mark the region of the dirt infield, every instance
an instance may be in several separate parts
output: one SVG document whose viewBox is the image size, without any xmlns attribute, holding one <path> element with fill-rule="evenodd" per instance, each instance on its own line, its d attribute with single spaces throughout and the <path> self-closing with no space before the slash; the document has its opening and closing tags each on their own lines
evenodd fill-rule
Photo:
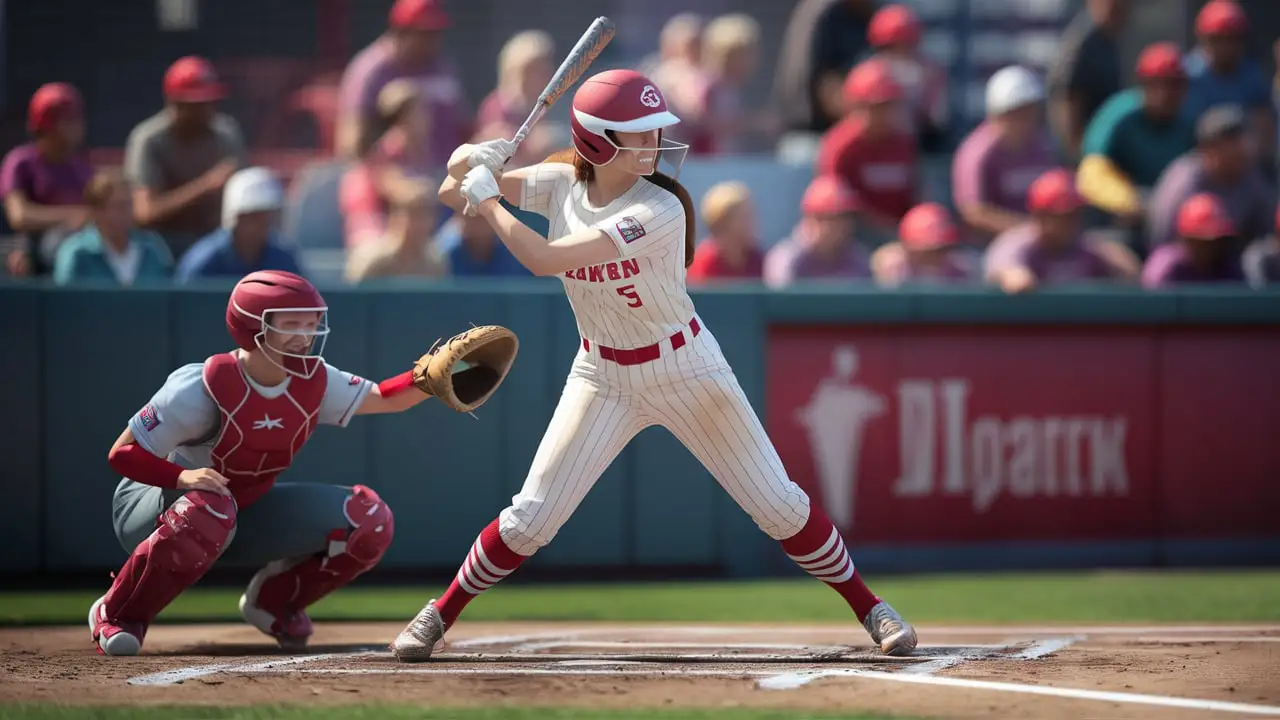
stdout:
<svg viewBox="0 0 1280 720">
<path fill-rule="evenodd" d="M 634 625 L 542 623 L 464 623 L 450 633 L 448 649 L 429 664 L 398 665 L 384 647 L 402 626 L 382 624 L 320 624 L 310 653 L 286 657 L 246 625 L 158 626 L 151 630 L 142 657 L 108 658 L 95 654 L 86 628 L 0 629 L 0 700 L 88 704 L 176 704 L 239 705 L 269 702 L 303 704 L 402 702 L 454 706 L 479 705 L 560 706 L 593 708 L 734 707 L 877 711 L 945 717 L 1132 718 L 1280 717 L 1280 626 L 921 627 L 922 646 L 912 658 L 888 659 L 870 652 L 861 627 L 758 625 Z"/>
</svg>

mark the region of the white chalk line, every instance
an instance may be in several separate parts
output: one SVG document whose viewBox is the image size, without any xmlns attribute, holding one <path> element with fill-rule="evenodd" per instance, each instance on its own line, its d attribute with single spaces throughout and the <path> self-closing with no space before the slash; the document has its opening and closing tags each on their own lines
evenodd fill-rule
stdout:
<svg viewBox="0 0 1280 720">
<path fill-rule="evenodd" d="M 1058 625 L 1023 626 L 1011 624 L 1007 625 L 937 626 L 917 626 L 918 633 L 925 636 L 986 634 L 1009 635 L 1050 635 L 1054 636 L 1075 635 L 1149 635 L 1195 633 L 1210 635 L 1221 633 L 1280 633 L 1280 624 L 1260 625 L 1152 625 L 1148 626 Z M 550 636 L 568 639 L 593 637 L 601 635 L 629 636 L 665 633 L 712 636 L 730 634 L 778 635 L 794 636 L 802 634 L 837 633 L 845 631 L 862 632 L 861 626 L 850 623 L 846 625 L 834 623 L 825 625 L 651 625 L 641 624 L 596 626 L 577 629 Z"/>
<path fill-rule="evenodd" d="M 663 642 L 565 640 L 549 640 L 523 644 L 510 649 L 511 653 L 533 652 L 551 649 L 566 648 L 589 648 L 622 650 L 633 649 L 742 649 L 773 650 L 798 650 L 814 652 L 838 652 L 851 650 L 849 645 L 829 645 L 786 643 L 746 643 L 679 641 L 675 640 Z M 938 644 L 929 644 L 930 649 L 963 649 L 974 648 L 999 649 L 1009 647 L 1005 644 Z"/>
<path fill-rule="evenodd" d="M 1280 643 L 1280 636 L 1192 636 L 1178 637 L 1174 636 L 1156 637 L 1141 636 L 1130 640 L 1135 643 L 1159 644 L 1182 643 Z"/>
<path fill-rule="evenodd" d="M 127 685 L 158 686 L 180 684 L 184 681 L 221 673 L 259 673 L 317 661 L 375 655 L 378 651 L 368 650 L 298 656 L 245 664 L 244 662 L 220 663 L 174 669 L 127 679 Z"/>
<path fill-rule="evenodd" d="M 1262 715 L 1280 716 L 1280 706 L 1242 703 L 1204 699 L 1135 693 L 1090 690 L 1086 689 L 966 679 L 931 675 L 926 676 L 857 669 L 850 669 L 842 671 L 827 671 L 829 675 L 979 690 L 1050 696 L 1068 699 L 1097 701 L 1124 704 L 1135 704 L 1209 711 Z M 772 681 L 779 682 L 779 690 L 786 687 L 780 682 L 772 678 L 760 681 L 759 685 L 764 686 Z"/>
<path fill-rule="evenodd" d="M 564 664 L 553 667 L 516 667 L 496 668 L 418 665 L 412 666 L 399 666 L 398 670 L 390 671 L 374 668 L 299 668 L 291 669 L 275 668 L 259 671 L 259 674 L 298 673 L 321 675 L 370 675 L 391 674 L 460 676 L 464 675 L 483 676 L 553 675 L 560 676 L 574 675 L 676 677 L 700 676 L 733 679 L 771 676 L 776 674 L 776 670 L 688 668 L 670 666 L 663 668 L 643 668 L 621 667 L 624 663 L 613 662 L 620 667 L 602 668 Z"/>
<path fill-rule="evenodd" d="M 1016 653 L 1012 657 L 1023 660 L 1036 660 L 1060 651 L 1087 638 L 1082 635 L 1045 639 L 1033 643 L 1028 647 Z"/>
<path fill-rule="evenodd" d="M 1275 706 L 1147 694 L 1102 691 L 945 677 L 929 674 L 907 674 L 852 668 L 811 671 L 827 677 L 848 677 L 1087 700 L 1246 714 L 1280 716 L 1280 706 Z M 478 667 L 398 667 L 393 673 L 432 675 L 614 675 L 650 677 L 694 676 L 736 679 L 760 678 L 760 687 L 783 688 L 805 673 L 782 673 L 772 670 L 689 668 L 670 669 L 623 667 L 616 662 L 610 667 L 573 666 L 508 668 L 500 670 Z M 311 674 L 355 675 L 385 674 L 389 671 L 377 668 L 308 668 L 299 666 L 316 661 L 347 658 L 378 653 L 365 651 L 352 653 L 335 653 L 287 658 L 248 664 L 224 663 L 172 670 L 131 679 L 129 685 L 172 685 L 185 680 L 220 673 L 257 673 L 266 674 L 296 672 Z M 761 634 L 794 634 L 798 632 L 830 630 L 822 627 L 790 628 L 759 626 L 675 626 L 639 628 L 632 626 L 590 628 L 572 632 L 550 631 L 517 635 L 465 638 L 448 644 L 452 647 L 477 647 L 537 641 L 564 641 L 614 632 L 679 632 L 706 636 L 749 631 Z M 930 634 L 971 634 L 990 633 L 1049 634 L 1067 631 L 1078 637 L 1091 634 L 1109 635 L 1206 633 L 1223 632 L 1280 632 L 1280 625 L 1228 626 L 1167 626 L 1148 627 L 1072 626 L 1021 627 L 999 626 L 948 627 L 924 631 Z M 1022 660 L 1042 657 L 1067 646 L 1053 647 L 1069 638 L 1047 638 L 1016 655 Z M 969 659 L 943 655 L 928 662 L 938 662 L 929 672 L 936 672 Z M 1168 637 L 1168 642 L 1189 641 L 1185 638 Z M 1071 643 L 1085 638 L 1071 637 Z"/>
<path fill-rule="evenodd" d="M 160 686 L 180 684 L 185 681 L 222 673 L 232 674 L 265 672 L 320 661 L 380 654 L 378 650 L 364 649 L 350 652 L 307 655 L 276 659 L 256 663 L 230 662 L 218 663 L 178 668 L 127 679 L 127 684 L 145 686 Z M 564 631 L 542 631 L 533 633 L 484 636 L 448 642 L 449 647 L 461 648 L 480 647 L 545 639 L 566 637 Z"/>
</svg>

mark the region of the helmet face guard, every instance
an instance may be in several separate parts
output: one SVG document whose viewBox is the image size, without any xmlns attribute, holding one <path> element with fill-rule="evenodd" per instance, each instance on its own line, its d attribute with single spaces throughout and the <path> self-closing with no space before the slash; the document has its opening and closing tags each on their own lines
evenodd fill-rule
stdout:
<svg viewBox="0 0 1280 720">
<path fill-rule="evenodd" d="M 611 99 L 593 104 L 576 96 L 571 117 L 571 126 L 576 152 L 592 165 L 598 167 L 612 163 L 623 150 L 632 153 L 641 161 L 639 174 L 649 175 L 659 170 L 672 177 L 677 177 L 689 149 L 689 145 L 664 138 L 662 131 L 679 123 L 680 119 L 668 110 L 660 92 L 645 78 L 633 73 L 627 73 L 628 82 L 632 83 L 631 91 L 636 93 L 633 103 L 625 112 L 609 112 Z M 657 147 L 636 147 L 619 144 L 616 133 L 642 133 L 654 131 L 659 133 Z"/>
<path fill-rule="evenodd" d="M 614 160 L 624 151 L 633 152 L 640 162 L 640 168 L 649 168 L 647 172 L 641 171 L 641 175 L 650 175 L 659 170 L 673 178 L 677 178 L 688 153 L 689 145 L 665 138 L 660 129 L 658 146 L 650 148 L 622 146 L 616 143 L 611 133 L 605 133 L 603 137 L 614 149 Z"/>
<path fill-rule="evenodd" d="M 274 308 L 263 312 L 262 316 L 258 317 L 246 312 L 237 306 L 237 310 L 246 316 L 259 321 L 261 328 L 254 338 L 255 344 L 272 363 L 291 375 L 305 379 L 311 378 L 324 363 L 323 350 L 330 331 L 327 307 Z M 281 328 L 273 324 L 272 318 L 282 313 L 319 313 L 319 319 L 315 328 L 302 330 Z M 296 352 L 284 347 L 279 347 L 269 342 L 268 332 L 277 337 L 300 336 L 308 338 L 305 350 Z"/>
</svg>

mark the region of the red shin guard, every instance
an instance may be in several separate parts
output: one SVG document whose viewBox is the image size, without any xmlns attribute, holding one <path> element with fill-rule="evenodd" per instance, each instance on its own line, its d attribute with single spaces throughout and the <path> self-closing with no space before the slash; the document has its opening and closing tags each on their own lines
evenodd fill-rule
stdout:
<svg viewBox="0 0 1280 720">
<path fill-rule="evenodd" d="M 297 560 L 285 560 L 274 562 L 255 576 L 246 593 L 249 605 L 280 619 L 302 610 L 376 566 L 391 543 L 394 535 L 394 518 L 390 509 L 372 489 L 357 485 L 343 507 L 351 529 L 334 530 L 329 539 L 329 547 L 326 552 Z"/>
<path fill-rule="evenodd" d="M 119 572 L 105 598 L 104 607 L 107 618 L 124 622 L 149 624 L 161 610 L 204 575 L 218 558 L 230 539 L 236 523 L 237 511 L 233 498 L 205 491 L 193 491 L 182 496 L 160 515 L 158 528 L 135 549 Z"/>
</svg>

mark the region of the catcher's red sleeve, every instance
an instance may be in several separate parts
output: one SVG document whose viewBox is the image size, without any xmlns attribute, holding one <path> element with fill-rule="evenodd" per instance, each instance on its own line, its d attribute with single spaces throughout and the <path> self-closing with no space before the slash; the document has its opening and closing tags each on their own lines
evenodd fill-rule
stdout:
<svg viewBox="0 0 1280 720">
<path fill-rule="evenodd" d="M 124 477 L 142 483 L 166 489 L 175 489 L 178 485 L 178 479 L 184 468 L 163 458 L 158 457 L 134 442 L 113 449 L 108 456 L 108 464 Z"/>
<path fill-rule="evenodd" d="M 379 395 L 385 398 L 389 398 L 411 388 L 415 387 L 412 370 L 411 370 L 381 381 L 377 386 Z"/>
</svg>

